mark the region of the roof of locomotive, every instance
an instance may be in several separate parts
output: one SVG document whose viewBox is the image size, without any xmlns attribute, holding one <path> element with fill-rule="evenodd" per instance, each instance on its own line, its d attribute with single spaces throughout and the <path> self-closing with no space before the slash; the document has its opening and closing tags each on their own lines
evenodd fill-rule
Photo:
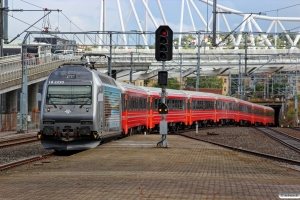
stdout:
<svg viewBox="0 0 300 200">
<path fill-rule="evenodd" d="M 64 65 L 66 66 L 62 66 L 52 72 L 51 73 L 48 78 L 49 81 L 53 81 L 80 82 L 91 82 L 92 80 L 92 74 L 90 70 L 82 66 L 78 65 Z"/>
<path fill-rule="evenodd" d="M 70 81 L 75 82 L 91 82 L 93 79 L 93 74 L 94 74 L 99 77 L 102 84 L 105 84 L 117 87 L 116 81 L 111 77 L 98 71 L 94 68 L 91 68 L 81 63 L 75 62 L 74 63 L 70 62 L 71 63 L 66 63 L 61 66 L 50 74 L 49 79 L 49 80 L 53 79 L 58 80 L 63 80 L 65 81 L 69 79 Z"/>
</svg>

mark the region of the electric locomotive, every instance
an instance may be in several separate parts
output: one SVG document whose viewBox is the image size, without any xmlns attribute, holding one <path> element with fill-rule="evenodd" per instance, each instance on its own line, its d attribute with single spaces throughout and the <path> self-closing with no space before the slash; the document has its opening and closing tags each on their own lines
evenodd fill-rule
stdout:
<svg viewBox="0 0 300 200">
<path fill-rule="evenodd" d="M 121 93 L 114 79 L 106 75 L 99 72 L 93 68 L 89 68 L 82 64 L 78 64 L 66 63 L 50 74 L 44 85 L 41 103 L 41 109 L 40 130 L 38 133 L 38 137 L 45 149 L 64 150 L 83 150 L 93 148 L 99 145 L 101 141 L 111 137 L 117 137 L 121 135 L 121 119 L 120 115 L 121 107 Z"/>
</svg>

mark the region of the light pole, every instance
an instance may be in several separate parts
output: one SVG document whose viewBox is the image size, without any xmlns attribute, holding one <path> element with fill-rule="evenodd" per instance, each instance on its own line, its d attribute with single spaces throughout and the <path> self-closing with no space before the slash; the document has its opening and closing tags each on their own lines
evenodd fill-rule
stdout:
<svg viewBox="0 0 300 200">
<path fill-rule="evenodd" d="M 137 35 L 138 31 L 136 30 L 132 30 L 130 31 L 135 32 L 136 36 L 135 42 L 136 46 L 135 44 L 136 48 L 136 54 L 137 52 L 137 46 L 138 46 L 137 42 L 138 44 L 137 39 Z"/>
</svg>

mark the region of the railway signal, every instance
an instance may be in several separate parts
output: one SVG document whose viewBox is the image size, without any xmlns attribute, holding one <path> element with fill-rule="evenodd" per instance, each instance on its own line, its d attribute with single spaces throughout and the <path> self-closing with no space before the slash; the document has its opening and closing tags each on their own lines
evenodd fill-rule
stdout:
<svg viewBox="0 0 300 200">
<path fill-rule="evenodd" d="M 173 33 L 172 29 L 168 26 L 166 25 L 162 25 L 156 30 L 155 35 L 155 57 L 157 61 L 167 61 L 172 60 L 173 39 Z"/>
<path fill-rule="evenodd" d="M 166 71 L 159 71 L 158 74 L 158 83 L 159 85 L 163 85 L 167 86 L 168 80 L 168 72 Z"/>
<path fill-rule="evenodd" d="M 158 106 L 158 110 L 159 114 L 168 114 L 168 108 L 166 104 L 164 103 L 159 103 Z"/>
</svg>

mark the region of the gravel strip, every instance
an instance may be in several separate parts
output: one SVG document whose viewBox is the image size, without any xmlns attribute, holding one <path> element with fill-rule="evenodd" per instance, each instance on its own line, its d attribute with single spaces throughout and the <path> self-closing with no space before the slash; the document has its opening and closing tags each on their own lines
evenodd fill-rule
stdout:
<svg viewBox="0 0 300 200">
<path fill-rule="evenodd" d="M 197 138 L 230 146 L 237 148 L 244 149 L 261 153 L 268 154 L 289 159 L 296 160 L 300 160 L 300 154 L 292 150 L 278 142 L 266 136 L 262 133 L 254 128 L 244 127 L 226 127 L 222 128 L 219 128 L 206 130 L 198 129 L 198 135 L 196 135 L 195 131 L 184 133 L 182 134 Z"/>
<path fill-rule="evenodd" d="M 19 145 L 7 148 L 0 149 L 0 165 L 3 165 L 17 161 L 41 155 L 53 152 L 53 150 L 45 150 L 41 144 L 40 141 L 36 142 L 27 144 Z"/>
</svg>

